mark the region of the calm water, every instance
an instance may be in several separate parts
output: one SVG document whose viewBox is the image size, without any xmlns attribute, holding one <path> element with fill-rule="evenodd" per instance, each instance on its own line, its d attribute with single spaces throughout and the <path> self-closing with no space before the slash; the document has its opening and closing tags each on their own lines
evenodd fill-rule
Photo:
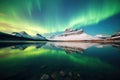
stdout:
<svg viewBox="0 0 120 80">
<path fill-rule="evenodd" d="M 120 44 L 107 44 L 89 43 L 69 42 L 38 42 L 40 43 L 16 44 L 0 43 L 0 80 L 120 80 Z"/>
</svg>

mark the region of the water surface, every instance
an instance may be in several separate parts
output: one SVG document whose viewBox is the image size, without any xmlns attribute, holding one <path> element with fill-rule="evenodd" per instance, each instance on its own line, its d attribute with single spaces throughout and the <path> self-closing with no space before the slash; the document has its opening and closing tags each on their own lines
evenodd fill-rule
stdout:
<svg viewBox="0 0 120 80">
<path fill-rule="evenodd" d="M 1 43 L 0 50 L 0 80 L 120 80 L 119 73 L 120 75 L 120 44 L 106 44 L 90 43 L 70 42 L 41 42 L 37 43 L 21 43 L 17 44 L 9 43 Z"/>
</svg>

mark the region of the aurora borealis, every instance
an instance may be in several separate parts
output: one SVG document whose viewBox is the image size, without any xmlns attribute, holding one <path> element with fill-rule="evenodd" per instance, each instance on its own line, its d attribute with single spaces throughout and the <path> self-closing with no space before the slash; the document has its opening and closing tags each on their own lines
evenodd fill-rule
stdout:
<svg viewBox="0 0 120 80">
<path fill-rule="evenodd" d="M 120 14 L 120 9 L 119 4 L 120 6 L 120 0 L 11 0 L 0 0 L 0 31 L 9 33 L 11 32 L 18 31 L 16 32 L 24 31 L 28 32 L 30 34 L 41 33 L 39 34 L 55 32 L 59 31 L 63 31 L 67 28 L 81 28 L 85 26 L 88 27 L 91 25 L 95 25 L 97 30 L 98 25 L 97 27 L 96 25 L 97 25 L 105 20 L 107 20 L 110 18 Z M 119 20 L 120 20 L 115 18 L 114 21 L 114 22 L 110 22 L 110 24 L 111 26 L 108 26 L 112 32 L 114 32 L 119 29 L 120 25 L 120 23 L 116 23 L 117 25 L 117 26 L 113 23 Z M 105 26 L 99 26 L 103 28 L 104 30 Z M 91 27 L 89 28 L 93 29 L 95 28 Z M 114 28 L 117 29 L 115 31 Z M 111 27 L 112 25 L 113 27 Z"/>
</svg>

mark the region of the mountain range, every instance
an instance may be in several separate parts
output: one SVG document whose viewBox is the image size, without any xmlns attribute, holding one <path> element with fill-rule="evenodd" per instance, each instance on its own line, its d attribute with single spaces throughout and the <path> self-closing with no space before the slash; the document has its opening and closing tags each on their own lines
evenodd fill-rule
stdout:
<svg viewBox="0 0 120 80">
<path fill-rule="evenodd" d="M 26 40 L 31 41 L 46 41 L 47 39 L 41 35 L 37 33 L 36 36 L 32 36 L 28 34 L 24 31 L 20 32 L 12 32 L 11 34 L 0 32 L 0 40 L 4 41 L 2 40 L 9 41 L 20 41 L 18 40 L 22 41 Z"/>
<path fill-rule="evenodd" d="M 111 35 L 101 34 L 97 34 L 94 36 L 91 35 L 86 32 L 85 33 L 83 29 L 71 29 L 69 28 L 67 29 L 63 32 L 60 33 L 59 31 L 58 35 L 54 35 L 49 38 L 49 40 L 58 41 L 86 41 L 87 40 L 88 41 L 93 40 L 97 41 L 95 40 L 100 41 L 107 40 L 105 41 L 110 40 L 118 40 L 116 41 L 120 40 L 120 32 L 117 32 Z"/>
<path fill-rule="evenodd" d="M 38 33 L 34 36 L 32 36 L 28 34 L 24 31 L 20 32 L 12 32 L 11 34 L 0 32 L 0 41 L 48 41 L 46 40 L 55 41 L 77 41 L 92 40 L 120 40 L 120 32 L 118 32 L 110 36 L 101 34 L 97 34 L 96 36 L 92 36 L 88 34 L 81 29 L 73 29 L 75 30 L 71 29 L 67 29 L 63 32 L 59 32 L 54 34 L 53 32 L 52 34 L 50 33 L 49 39 L 48 37 L 46 38 L 42 36 L 42 35 Z M 49 35 L 48 33 L 47 35 Z"/>
</svg>

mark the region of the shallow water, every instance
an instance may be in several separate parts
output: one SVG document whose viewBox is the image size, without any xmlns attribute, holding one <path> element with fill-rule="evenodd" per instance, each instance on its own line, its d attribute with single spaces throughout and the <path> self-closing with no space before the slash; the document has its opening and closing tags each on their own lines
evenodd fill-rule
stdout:
<svg viewBox="0 0 120 80">
<path fill-rule="evenodd" d="M 21 43 L 17 44 L 9 43 L 0 43 L 1 44 L 0 49 L 0 80 L 120 80 L 120 44 L 106 44 L 90 43 L 70 42 L 40 42 L 38 43 Z"/>
</svg>

